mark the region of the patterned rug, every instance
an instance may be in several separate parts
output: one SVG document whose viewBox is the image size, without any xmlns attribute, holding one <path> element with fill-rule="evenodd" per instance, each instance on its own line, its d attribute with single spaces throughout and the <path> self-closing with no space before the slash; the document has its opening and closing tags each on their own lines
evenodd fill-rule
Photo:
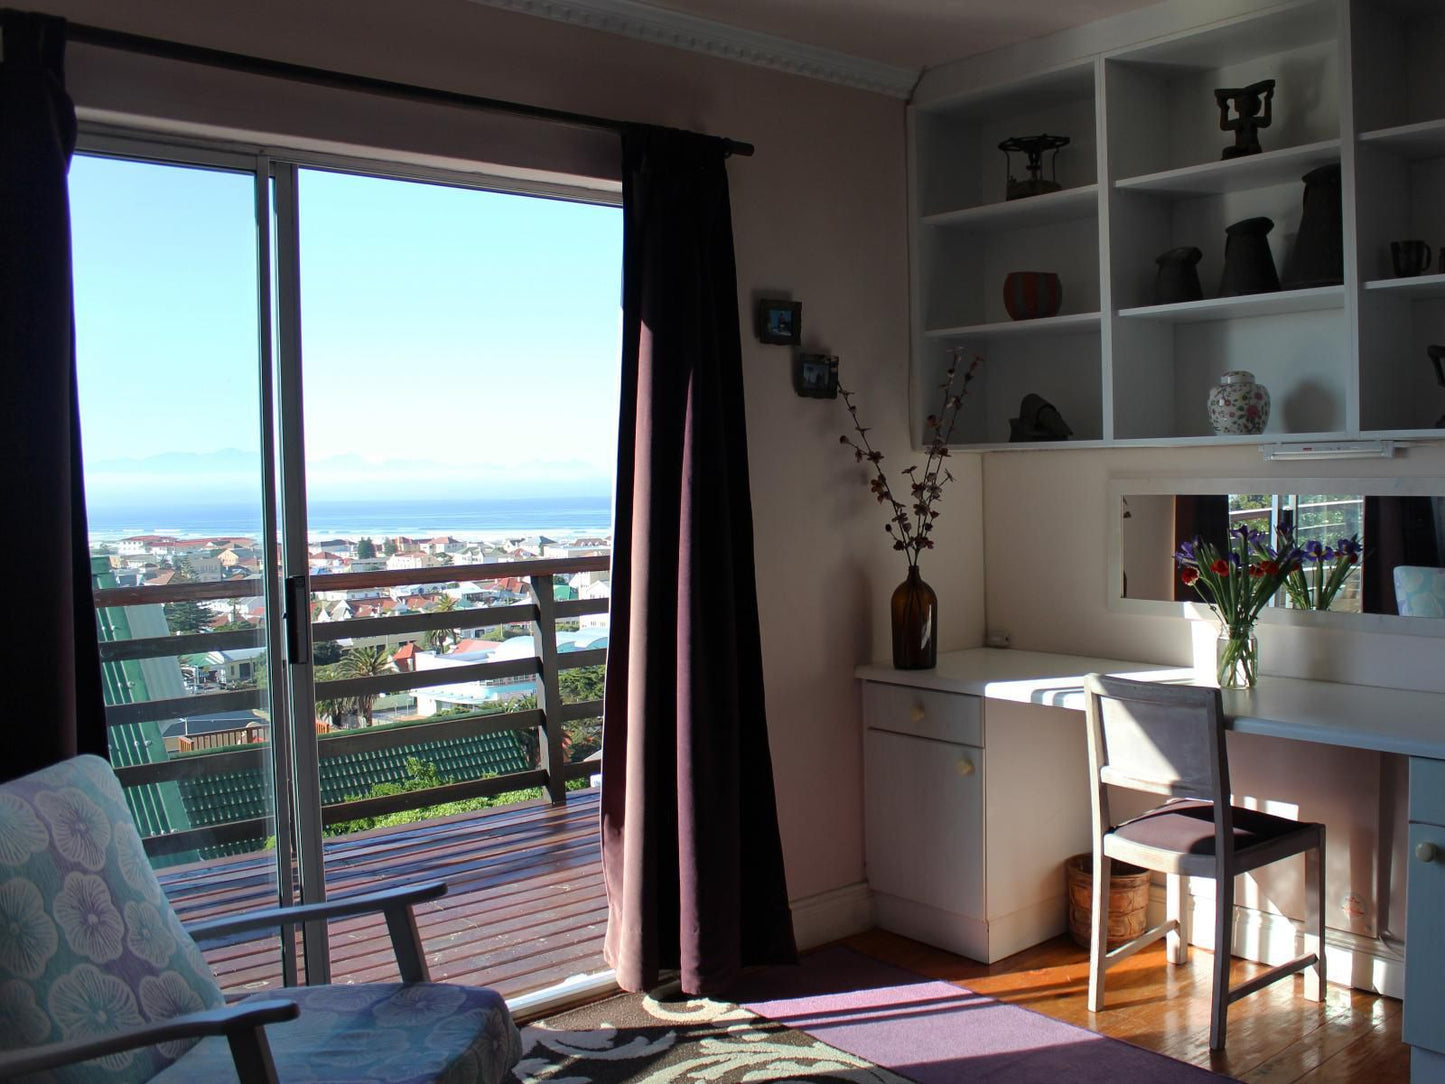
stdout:
<svg viewBox="0 0 1445 1084">
<path fill-rule="evenodd" d="M 666 990 L 649 995 L 624 994 L 523 1027 L 523 1055 L 511 1079 L 522 1084 L 625 1084 L 631 1082 L 734 1084 L 770 1081 L 829 1082 L 849 1081 L 859 1084 L 905 1084 L 907 1079 L 781 1024 L 775 1023 L 731 1003 L 701 999 L 669 1000 Z"/>
</svg>

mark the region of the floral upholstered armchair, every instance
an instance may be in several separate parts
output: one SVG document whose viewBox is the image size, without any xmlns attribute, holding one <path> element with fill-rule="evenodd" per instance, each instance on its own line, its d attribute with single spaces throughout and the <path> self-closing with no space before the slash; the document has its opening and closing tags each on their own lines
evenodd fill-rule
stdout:
<svg viewBox="0 0 1445 1084">
<path fill-rule="evenodd" d="M 102 759 L 85 755 L 0 786 L 0 1081 L 30 1075 L 67 1082 L 244 1082 L 358 1080 L 495 1084 L 520 1057 L 519 1035 L 501 995 L 486 989 L 429 982 L 411 906 L 446 893 L 438 883 L 215 920 L 185 929 L 169 905 L 150 866 L 115 775 Z M 227 1004 L 195 940 L 377 911 L 385 915 L 403 981 L 397 983 L 296 987 Z"/>
</svg>

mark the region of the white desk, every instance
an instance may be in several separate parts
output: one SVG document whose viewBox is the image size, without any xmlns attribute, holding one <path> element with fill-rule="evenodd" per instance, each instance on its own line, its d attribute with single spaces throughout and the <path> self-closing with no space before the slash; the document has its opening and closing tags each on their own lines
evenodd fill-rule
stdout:
<svg viewBox="0 0 1445 1084">
<path fill-rule="evenodd" d="M 1445 695 L 1264 676 L 1253 691 L 1224 691 L 1223 704 L 1229 729 L 1244 733 L 1409 756 L 1410 760 L 1410 864 L 1407 899 L 1406 995 L 1404 1037 L 1412 1046 L 1412 1082 L 1445 1084 Z M 975 649 L 942 655 L 933 671 L 899 671 L 881 663 L 858 667 L 856 677 L 876 687 L 890 686 L 977 698 L 985 711 L 989 701 L 1083 710 L 1082 676 L 1090 672 L 1184 684 L 1198 684 L 1193 668 L 1175 668 L 1124 660 L 998 649 Z M 940 738 L 914 726 L 924 715 L 923 707 L 912 707 L 913 723 L 878 722 L 879 707 L 889 701 L 865 695 L 865 725 L 899 732 L 899 740 Z M 1002 766 L 983 725 L 977 727 L 980 765 L 988 744 L 989 772 L 996 775 Z M 971 738 L 942 738 L 969 744 Z"/>
</svg>

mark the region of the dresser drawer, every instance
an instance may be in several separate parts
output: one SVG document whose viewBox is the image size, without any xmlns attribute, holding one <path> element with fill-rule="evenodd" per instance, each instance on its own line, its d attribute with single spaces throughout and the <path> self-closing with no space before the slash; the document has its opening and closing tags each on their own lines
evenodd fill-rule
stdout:
<svg viewBox="0 0 1445 1084">
<path fill-rule="evenodd" d="M 981 700 L 975 696 L 866 681 L 863 688 L 864 722 L 867 727 L 979 747 L 983 746 Z"/>
</svg>

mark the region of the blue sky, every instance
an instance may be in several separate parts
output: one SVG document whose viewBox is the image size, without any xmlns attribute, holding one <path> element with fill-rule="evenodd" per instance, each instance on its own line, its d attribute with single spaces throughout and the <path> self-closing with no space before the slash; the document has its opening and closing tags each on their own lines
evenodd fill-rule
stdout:
<svg viewBox="0 0 1445 1084">
<path fill-rule="evenodd" d="M 315 499 L 484 497 L 491 495 L 608 493 L 614 463 L 622 223 L 619 209 L 307 170 L 301 180 L 303 339 L 309 491 Z M 256 353 L 256 246 L 250 176 L 79 156 L 70 169 L 78 360 L 88 488 L 92 502 L 207 502 L 259 494 Z"/>
</svg>

